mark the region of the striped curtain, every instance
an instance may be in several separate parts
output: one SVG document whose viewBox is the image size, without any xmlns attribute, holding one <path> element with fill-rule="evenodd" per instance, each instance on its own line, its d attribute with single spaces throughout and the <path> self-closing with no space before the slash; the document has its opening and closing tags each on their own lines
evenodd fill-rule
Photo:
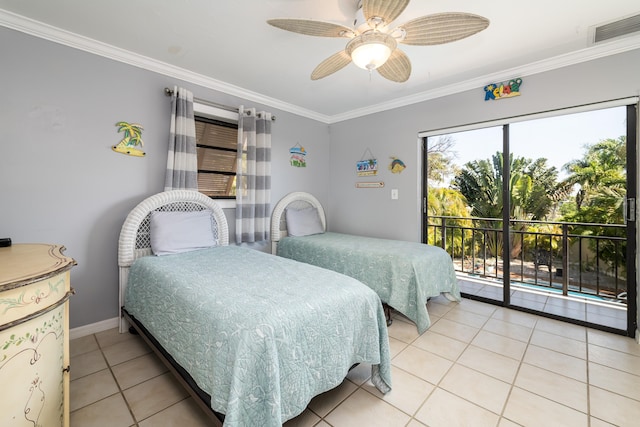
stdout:
<svg viewBox="0 0 640 427">
<path fill-rule="evenodd" d="M 188 90 L 174 86 L 173 92 L 171 96 L 171 112 L 170 135 L 165 182 L 165 190 L 188 189 L 197 190 L 197 163 L 196 140 L 195 123 L 193 109 L 193 94 Z"/>
<path fill-rule="evenodd" d="M 241 105 L 239 109 L 236 184 L 236 243 L 249 242 L 249 243 L 265 241 L 269 240 L 269 220 L 271 177 L 271 114 L 264 112 L 256 112 L 254 108 L 246 109 Z"/>
</svg>

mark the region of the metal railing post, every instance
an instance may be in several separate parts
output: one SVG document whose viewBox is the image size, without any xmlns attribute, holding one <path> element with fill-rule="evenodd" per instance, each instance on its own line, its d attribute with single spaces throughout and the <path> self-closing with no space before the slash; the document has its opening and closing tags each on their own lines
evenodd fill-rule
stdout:
<svg viewBox="0 0 640 427">
<path fill-rule="evenodd" d="M 562 290 L 564 296 L 568 295 L 569 275 L 569 255 L 568 228 L 568 224 L 564 223 L 562 226 L 562 264 L 563 268 L 562 281 Z"/>
</svg>

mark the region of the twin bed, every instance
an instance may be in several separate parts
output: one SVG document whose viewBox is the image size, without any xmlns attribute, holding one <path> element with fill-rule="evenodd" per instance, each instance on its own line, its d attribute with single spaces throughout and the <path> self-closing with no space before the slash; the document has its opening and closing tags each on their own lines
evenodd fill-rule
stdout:
<svg viewBox="0 0 640 427">
<path fill-rule="evenodd" d="M 326 218 L 322 205 L 313 195 L 303 192 L 293 192 L 282 198 L 275 206 L 271 218 L 272 253 L 285 257 L 335 271 L 357 279 L 375 291 L 383 302 L 402 314 L 415 323 L 419 332 L 424 332 L 430 325 L 426 304 L 429 298 L 443 294 L 452 301 L 460 301 L 460 293 L 450 255 L 441 248 L 414 242 L 381 239 L 338 233 L 326 232 Z"/>
<path fill-rule="evenodd" d="M 371 364 L 371 381 L 383 394 L 391 390 L 389 345 L 383 301 L 415 322 L 420 332 L 426 330 L 430 323 L 426 307 L 427 298 L 442 294 L 459 301 L 460 295 L 450 257 L 441 249 L 421 244 L 328 233 L 322 205 L 308 193 L 290 193 L 275 206 L 272 219 L 273 255 L 229 244 L 228 226 L 223 210 L 211 199 L 196 191 L 176 190 L 157 194 L 142 201 L 128 215 L 121 229 L 118 257 L 120 280 L 121 333 L 127 331 L 130 324 L 155 351 L 217 425 L 232 426 L 248 425 L 279 426 L 303 412 L 312 398 L 339 385 L 353 366 L 362 363 Z"/>
<path fill-rule="evenodd" d="M 278 426 L 301 413 L 313 397 L 340 385 L 351 367 L 359 363 L 372 364 L 372 383 L 385 394 L 391 387 L 389 346 L 382 303 L 375 292 L 355 279 L 328 270 L 250 249 L 228 244 L 228 228 L 223 210 L 211 199 L 195 191 L 176 190 L 157 194 L 146 199 L 130 212 L 122 228 L 119 243 L 121 332 L 126 331 L 128 322 L 139 332 L 218 425 L 233 426 L 247 425 Z"/>
</svg>

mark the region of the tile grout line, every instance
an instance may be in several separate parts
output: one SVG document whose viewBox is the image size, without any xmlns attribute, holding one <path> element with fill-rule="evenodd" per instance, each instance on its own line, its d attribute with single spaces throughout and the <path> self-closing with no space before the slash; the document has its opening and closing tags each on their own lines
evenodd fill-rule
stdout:
<svg viewBox="0 0 640 427">
<path fill-rule="evenodd" d="M 133 426 L 129 427 L 139 427 L 138 421 L 133 412 L 121 386 L 114 373 L 112 367 L 107 358 L 105 354 L 102 346 L 96 335 L 95 339 L 96 339 L 97 343 L 102 355 L 116 385 L 123 400 L 134 422 Z"/>
<path fill-rule="evenodd" d="M 333 412 L 350 397 L 357 391 L 360 387 L 348 379 L 345 378 L 345 381 L 348 381 L 357 386 L 356 387 L 356 388 L 346 396 L 342 399 L 331 409 L 323 416 L 315 412 L 311 408 L 307 407 L 311 412 L 320 417 L 320 421 L 318 421 L 319 424 L 322 420 L 323 421 L 328 424 L 331 425 L 325 418 L 331 414 Z M 326 391 L 329 392 L 333 390 L 334 389 Z"/>
<path fill-rule="evenodd" d="M 509 392 L 506 397 L 500 413 L 496 413 L 461 396 L 456 396 L 464 400 L 489 412 L 496 414 L 498 417 L 498 425 L 502 419 L 506 419 L 512 421 L 505 417 L 504 416 L 504 412 L 512 390 L 515 384 L 515 381 L 524 357 L 524 352 L 523 355 L 520 359 L 518 369 L 509 385 Z M 498 311 L 498 306 L 495 308 L 487 318 L 487 319 L 478 330 L 476 334 L 467 344 L 464 351 L 460 353 L 453 366 L 457 364 L 462 354 L 473 345 L 472 342 L 475 337 L 482 331 L 509 338 L 501 334 L 498 334 L 492 331 L 486 330 L 483 328 L 492 320 L 499 320 L 508 324 L 518 326 L 522 326 L 524 325 L 519 325 L 499 319 L 495 319 L 494 316 Z M 474 371 L 484 374 L 484 373 L 473 368 L 468 368 Z M 496 354 L 508 357 L 499 353 L 496 353 L 490 350 L 484 349 Z M 497 380 L 502 381 L 501 379 L 488 375 L 488 376 Z M 533 333 L 533 328 L 531 328 L 532 331 L 529 337 L 529 341 Z M 438 383 L 437 388 L 440 388 Z M 462 366 L 467 366 L 463 365 L 459 365 Z"/>
<path fill-rule="evenodd" d="M 140 422 L 142 422 L 162 412 L 167 409 L 172 407 L 190 398 L 188 394 L 183 398 L 167 406 L 160 409 L 156 412 L 140 420 L 137 419 L 124 393 L 125 390 L 121 388 L 120 384 L 116 377 L 111 365 L 107 361 L 110 371 L 117 385 L 121 395 L 134 421 L 134 425 L 128 427 L 138 427 Z M 128 388 L 132 388 L 157 378 L 170 372 L 166 370 L 152 377 L 146 379 L 137 384 L 133 385 Z M 156 357 L 152 351 L 132 358 L 114 365 L 115 366 L 149 355 Z M 103 354 L 106 362 L 106 356 Z M 181 388 L 183 386 L 177 385 Z M 139 336 L 136 333 L 135 336 Z M 137 339 L 136 337 L 131 339 Z M 147 346 L 145 342 L 145 346 Z"/>
<path fill-rule="evenodd" d="M 483 328 L 477 328 L 473 327 L 478 330 L 475 335 L 467 342 L 465 342 L 466 346 L 460 353 L 454 361 L 453 359 L 452 364 L 446 371 L 439 380 L 437 384 L 434 384 L 433 390 L 429 393 L 418 407 L 414 413 L 411 417 L 409 421 L 414 420 L 422 424 L 421 420 L 416 419 L 415 416 L 424 406 L 429 399 L 435 392 L 435 391 L 439 389 L 449 393 L 447 390 L 440 388 L 440 384 L 446 376 L 458 362 L 459 359 L 464 352 L 471 346 L 471 342 L 478 334 Z M 438 320 L 445 318 L 446 314 L 448 314 L 453 308 L 452 306 L 447 312 L 440 316 Z M 479 406 L 473 402 L 471 402 L 464 398 L 460 396 L 454 395 L 474 405 Z M 451 319 L 446 319 L 448 320 L 466 326 L 470 326 L 455 321 Z M 486 321 L 482 324 L 484 325 L 492 317 L 488 317 Z M 409 346 L 419 338 L 422 334 L 412 342 Z M 425 351 L 429 350 L 424 350 L 418 347 L 415 348 Z M 450 336 L 442 335 L 452 339 L 454 338 L 448 337 Z M 439 357 L 443 356 L 435 355 Z M 423 334 L 427 332 L 425 331 Z M 404 368 L 403 371 L 408 372 L 404 370 Z M 425 380 L 424 381 L 429 382 Z M 438 332 L 433 332 L 436 333 Z M 431 353 L 434 354 L 436 353 Z"/>
<path fill-rule="evenodd" d="M 531 328 L 531 332 L 526 343 L 527 345 L 523 354 L 519 361 L 518 370 L 517 370 L 513 380 L 510 385 L 510 390 L 504 405 L 501 413 L 499 416 L 508 420 L 511 421 L 509 418 L 504 417 L 504 412 L 506 409 L 506 405 L 512 392 L 514 387 L 516 387 L 515 383 L 518 375 L 524 362 L 524 358 L 526 354 L 527 349 L 531 346 L 536 346 L 531 342 L 535 331 L 538 326 L 539 319 L 535 319 L 537 320 Z M 514 339 L 505 335 L 482 329 L 486 324 L 489 320 L 493 319 L 493 315 L 496 313 L 495 309 L 494 311 L 487 321 L 479 331 L 483 330 L 490 333 L 507 338 Z M 566 340 L 573 340 L 572 338 L 541 330 L 541 331 L 546 332 L 559 337 Z M 563 353 L 553 349 L 544 349 L 555 352 L 566 356 L 575 357 L 571 355 Z M 583 412 L 564 404 L 560 403 L 558 404 L 569 409 L 574 410 L 578 412 Z M 527 391 L 546 400 L 551 400 L 546 397 L 530 391 L 526 390 Z M 587 405 L 587 411 L 585 414 L 589 419 L 590 415 L 590 409 Z M 507 323 L 512 324 L 518 326 L 523 326 L 529 328 L 526 326 L 504 321 Z M 469 402 L 477 406 L 479 406 L 473 402 Z M 587 333 L 585 327 L 584 330 L 585 334 Z M 552 371 L 548 371 L 555 373 L 553 374 L 560 375 Z M 470 341 L 468 346 L 472 345 Z M 588 359 L 584 360 L 589 364 L 588 363 Z M 585 383 L 588 388 L 589 384 Z M 574 340 L 576 341 L 581 342 L 580 340 Z M 586 404 L 589 404 L 588 400 Z M 480 371 L 475 370 L 479 373 Z M 450 319 L 448 320 L 455 321 Z M 587 394 L 587 398 L 589 397 Z M 468 400 L 463 398 L 464 400 Z"/>
<path fill-rule="evenodd" d="M 537 318 L 535 322 L 531 328 L 531 332 L 527 341 L 526 346 L 523 353 L 519 360 L 518 367 L 514 375 L 510 385 L 509 391 L 505 400 L 502 410 L 500 414 L 500 419 L 505 419 L 511 421 L 516 423 L 505 416 L 505 412 L 513 391 L 516 386 L 515 384 L 516 382 L 523 364 L 525 356 L 530 345 L 536 328 L 538 323 Z"/>
<path fill-rule="evenodd" d="M 125 397 L 122 389 L 120 385 L 115 376 L 111 366 L 104 353 L 103 348 L 95 333 L 90 335 L 94 338 L 98 348 L 107 368 L 99 371 L 88 374 L 81 378 L 91 375 L 104 370 L 108 370 L 113 380 L 116 385 L 118 391 L 110 395 L 101 398 L 82 407 L 70 412 L 70 416 L 74 412 L 75 412 L 88 407 L 111 397 L 118 395 L 120 395 L 124 402 L 134 423 L 128 427 L 138 427 L 137 421 L 130 407 L 128 402 Z M 78 380 L 80 378 L 76 378 L 74 381 Z M 85 354 L 89 352 L 87 352 L 79 354 Z M 79 356 L 78 354 L 73 357 Z"/>
</svg>

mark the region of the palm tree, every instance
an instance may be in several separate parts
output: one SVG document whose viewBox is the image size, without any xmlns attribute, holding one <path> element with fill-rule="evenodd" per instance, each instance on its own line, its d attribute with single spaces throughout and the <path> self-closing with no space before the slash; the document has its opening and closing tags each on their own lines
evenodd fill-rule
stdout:
<svg viewBox="0 0 640 427">
<path fill-rule="evenodd" d="M 564 212 L 563 221 L 593 224 L 624 224 L 624 218 L 623 206 L 626 195 L 626 137 L 622 136 L 617 139 L 607 139 L 588 146 L 582 159 L 574 160 L 563 167 L 570 175 L 560 184 L 569 189 L 577 188 L 574 204 L 563 207 Z M 600 239 L 598 251 L 601 260 L 609 263 L 612 267 L 617 264 L 624 267 L 626 258 L 626 243 L 616 244 L 610 240 Z M 580 225 L 574 228 L 575 234 L 625 237 L 625 229 L 619 228 Z M 592 249 L 595 249 L 595 239 L 589 239 Z"/>
<path fill-rule="evenodd" d="M 472 216 L 490 219 L 497 219 L 498 221 L 479 220 L 479 227 L 500 230 L 496 232 L 487 234 L 487 243 L 493 256 L 497 257 L 501 256 L 502 248 L 501 222 L 503 207 L 502 187 L 504 158 L 502 152 L 496 152 L 491 159 L 481 160 L 475 160 L 467 163 L 455 178 L 453 184 L 468 201 Z M 510 164 L 510 175 L 508 187 L 510 200 L 510 207 L 509 218 L 514 219 L 543 220 L 547 217 L 557 197 L 557 170 L 553 167 L 548 167 L 546 159 L 540 158 L 534 161 L 523 157 L 514 157 L 512 153 L 509 158 Z M 517 239 L 512 239 L 510 253 L 512 257 L 517 256 L 522 248 L 522 242 Z"/>
<path fill-rule="evenodd" d="M 124 132 L 124 137 L 116 146 L 112 146 L 112 150 L 118 152 L 125 154 L 137 156 L 144 156 L 146 153 L 136 148 L 138 145 L 143 146 L 143 142 L 141 135 L 143 129 L 140 124 L 123 122 L 122 121 L 115 124 L 119 127 L 118 132 Z"/>
<path fill-rule="evenodd" d="M 579 211 L 585 203 L 589 203 L 590 199 L 603 193 L 603 189 L 607 188 L 623 197 L 626 192 L 626 137 L 622 136 L 617 139 L 607 139 L 595 144 L 587 146 L 587 151 L 582 159 L 573 160 L 563 167 L 570 174 L 560 185 L 567 188 L 579 187 L 575 197 L 576 208 Z"/>
</svg>

